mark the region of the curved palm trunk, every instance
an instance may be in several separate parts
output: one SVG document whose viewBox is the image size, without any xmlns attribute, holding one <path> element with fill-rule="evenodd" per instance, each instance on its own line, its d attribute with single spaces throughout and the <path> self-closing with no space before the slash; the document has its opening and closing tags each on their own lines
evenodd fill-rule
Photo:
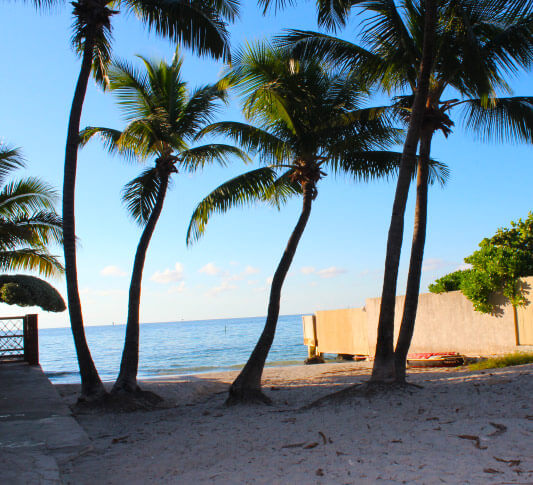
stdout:
<svg viewBox="0 0 533 485">
<path fill-rule="evenodd" d="M 413 335 L 417 310 L 422 266 L 426 236 L 427 218 L 427 205 L 429 160 L 433 131 L 424 129 L 420 141 L 420 156 L 418 164 L 417 185 L 417 192 L 414 227 L 406 294 L 400 330 L 394 356 L 395 360 L 395 381 L 405 383 L 406 373 L 406 359 Z"/>
<path fill-rule="evenodd" d="M 91 72 L 94 43 L 94 39 L 88 37 L 85 43 L 81 68 L 72 103 L 68 127 L 65 157 L 62 207 L 65 271 L 69 314 L 81 377 L 81 400 L 98 398 L 106 393 L 90 354 L 85 335 L 78 286 L 76 262 L 75 231 L 75 188 L 80 120 L 89 77 Z"/>
<path fill-rule="evenodd" d="M 278 319 L 282 286 L 291 264 L 299 242 L 309 218 L 315 191 L 315 183 L 308 182 L 303 184 L 303 205 L 301 214 L 289 240 L 283 255 L 273 277 L 265 325 L 262 333 L 254 349 L 245 366 L 230 387 L 227 404 L 234 404 L 238 402 L 253 401 L 271 403 L 270 399 L 261 392 L 261 379 L 265 362 L 274 338 Z"/>
<path fill-rule="evenodd" d="M 169 175 L 165 174 L 161 179 L 160 187 L 159 187 L 154 208 L 143 231 L 136 251 L 129 291 L 128 314 L 125 341 L 122 357 L 120 371 L 112 390 L 113 393 L 120 392 L 135 392 L 139 389 L 137 383 L 137 377 L 139 354 L 139 310 L 140 304 L 142 276 L 147 250 L 156 225 L 162 211 L 163 206 L 168 186 Z"/>
<path fill-rule="evenodd" d="M 417 147 L 429 90 L 429 82 L 432 69 L 437 8 L 437 0 L 426 0 L 423 50 L 417 89 L 412 108 L 411 117 L 402 155 L 388 236 L 381 304 L 374 364 L 370 381 L 386 381 L 394 379 L 394 317 L 397 280 L 404 226 L 404 215 L 409 189 L 411 174 L 415 164 Z"/>
</svg>

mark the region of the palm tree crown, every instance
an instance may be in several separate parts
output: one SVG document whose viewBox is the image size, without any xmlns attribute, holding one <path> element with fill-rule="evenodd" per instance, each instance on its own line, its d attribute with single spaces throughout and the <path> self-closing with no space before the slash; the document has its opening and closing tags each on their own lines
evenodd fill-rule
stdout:
<svg viewBox="0 0 533 485">
<path fill-rule="evenodd" d="M 532 139 L 531 124 L 527 122 L 532 99 L 527 97 L 498 97 L 498 92 L 510 92 L 504 77 L 531 66 L 533 59 L 533 8 L 530 2 L 519 2 L 458 0 L 439 2 L 436 44 L 426 118 L 435 130 L 440 129 L 447 135 L 453 125 L 447 114 L 450 109 L 461 104 L 462 109 L 461 118 L 465 129 L 481 132 L 484 138 L 513 139 L 528 141 Z M 422 52 L 424 9 L 421 1 L 407 0 L 396 2 L 389 0 L 357 1 L 371 16 L 363 24 L 362 46 L 329 35 L 306 31 L 291 30 L 276 40 L 280 45 L 291 50 L 295 56 L 312 57 L 320 56 L 339 67 L 363 73 L 368 82 L 377 84 L 388 93 L 410 92 L 407 98 L 400 98 L 397 107 L 405 113 L 409 108 L 416 90 Z M 450 89 L 454 90 L 454 99 L 441 99 L 450 94 Z"/>
<path fill-rule="evenodd" d="M 61 219 L 54 210 L 54 204 L 57 199 L 57 193 L 52 187 L 36 178 L 32 177 L 14 181 L 8 181 L 13 171 L 25 165 L 19 150 L 0 143 L 0 271 L 12 271 L 18 269 L 36 271 L 45 276 L 57 275 L 63 273 L 63 267 L 57 258 L 49 253 L 48 245 L 62 243 L 62 226 Z"/>
<path fill-rule="evenodd" d="M 256 125 L 236 122 L 222 122 L 213 124 L 201 132 L 227 135 L 247 151 L 255 153 L 266 166 L 235 178 L 219 187 L 198 206 L 192 218 L 187 237 L 189 243 L 201 236 L 211 212 L 225 211 L 233 205 L 246 204 L 260 198 L 278 205 L 292 195 L 301 193 L 306 186 L 312 190 L 312 196 L 316 198 L 316 184 L 325 174 L 324 170 L 328 168 L 334 173 L 345 173 L 359 180 L 365 180 L 390 174 L 397 169 L 398 155 L 385 150 L 399 140 L 400 131 L 392 128 L 379 116 L 382 111 L 363 107 L 366 94 L 359 86 L 356 78 L 328 72 L 321 63 L 314 60 L 297 61 L 286 52 L 266 44 L 257 44 L 235 54 L 231 69 L 226 78 L 229 83 L 235 86 L 243 98 L 244 115 Z"/>
</svg>

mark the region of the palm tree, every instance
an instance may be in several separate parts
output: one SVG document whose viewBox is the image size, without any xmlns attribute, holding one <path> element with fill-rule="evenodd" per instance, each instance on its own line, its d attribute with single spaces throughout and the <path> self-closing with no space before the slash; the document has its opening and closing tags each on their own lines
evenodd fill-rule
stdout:
<svg viewBox="0 0 533 485">
<path fill-rule="evenodd" d="M 97 372 L 86 341 L 77 281 L 74 201 L 80 121 L 88 81 L 92 70 L 96 79 L 105 87 L 108 81 L 107 72 L 111 51 L 111 17 L 119 13 L 118 8 L 136 16 L 151 29 L 161 35 L 192 48 L 196 53 L 229 60 L 228 38 L 224 19 L 232 20 L 237 14 L 238 0 L 174 0 L 170 1 L 148 0 L 81 0 L 73 2 L 74 30 L 72 39 L 75 48 L 83 59 L 72 103 L 68 126 L 65 156 L 63 193 L 64 248 L 69 315 L 79 364 L 82 385 L 80 400 L 96 399 L 105 394 L 105 390 Z"/>
<path fill-rule="evenodd" d="M 405 381 L 405 362 L 413 331 L 417 306 L 426 229 L 427 197 L 427 177 L 425 173 L 434 133 L 439 130 L 448 135 L 453 124 L 447 113 L 453 107 L 461 105 L 465 110 L 464 124 L 466 128 L 483 132 L 488 136 L 493 133 L 503 138 L 529 139 L 531 135 L 531 99 L 522 97 L 497 98 L 497 88 L 507 89 L 503 76 L 528 66 L 533 55 L 532 6 L 522 2 L 484 1 L 459 0 L 439 3 L 436 25 L 434 29 L 435 45 L 428 91 L 420 130 L 420 154 L 418 166 L 417 200 L 413 241 L 403 318 L 397 348 L 393 353 L 394 308 L 398 267 L 403 231 L 403 216 L 409 183 L 398 184 L 387 246 L 387 255 L 373 379 L 380 380 L 393 377 L 400 382 Z M 397 106 L 406 114 L 405 119 L 413 123 L 416 109 L 409 110 L 414 96 L 420 94 L 420 80 L 423 70 L 424 43 L 429 37 L 422 34 L 424 26 L 428 26 L 423 2 L 403 0 L 399 9 L 392 0 L 361 2 L 365 8 L 373 13 L 364 30 L 363 40 L 368 49 L 328 35 L 293 30 L 280 41 L 286 46 L 290 46 L 304 56 L 321 55 L 351 70 L 365 69 L 367 80 L 378 83 L 388 92 L 409 89 L 413 95 L 401 99 Z M 452 88 L 461 99 L 442 100 L 443 94 Z M 405 198 L 399 208 L 396 203 L 399 197 Z"/>
<path fill-rule="evenodd" d="M 35 271 L 44 276 L 54 276 L 63 274 L 64 270 L 59 260 L 49 252 L 48 245 L 53 243 L 62 244 L 62 221 L 55 211 L 54 206 L 57 199 L 57 193 L 52 187 L 36 178 L 32 177 L 14 181 L 8 181 L 13 171 L 25 166 L 24 160 L 19 150 L 0 142 L 0 271 L 11 271 L 19 269 Z"/>
<path fill-rule="evenodd" d="M 141 72 L 127 63 L 116 63 L 110 71 L 110 89 L 117 93 L 120 105 L 125 112 L 128 124 L 123 131 L 99 127 L 88 127 L 80 135 L 83 145 L 94 135 L 99 135 L 110 152 L 143 160 L 149 157 L 155 159 L 155 164 L 125 186 L 123 199 L 132 217 L 143 229 L 135 256 L 130 286 L 125 342 L 119 374 L 112 392 L 136 393 L 139 389 L 137 383 L 137 375 L 139 351 L 139 315 L 142 275 L 148 246 L 161 213 L 172 175 L 181 172 L 193 172 L 202 168 L 208 163 L 216 162 L 224 166 L 233 155 L 248 162 L 248 157 L 236 147 L 222 144 L 211 144 L 189 147 L 189 142 L 193 141 L 200 130 L 206 126 L 216 112 L 218 101 L 225 100 L 226 91 L 218 85 L 208 85 L 189 93 L 186 84 L 181 78 L 182 61 L 177 52 L 172 63 L 150 61 L 141 57 L 145 70 Z"/>
<path fill-rule="evenodd" d="M 354 76 L 341 76 L 327 71 L 321 63 L 315 60 L 297 61 L 285 52 L 264 44 L 249 47 L 236 56 L 228 79 L 237 86 L 244 98 L 244 111 L 247 118 L 255 122 L 256 126 L 234 122 L 216 123 L 202 132 L 223 134 L 233 139 L 248 151 L 257 153 L 261 161 L 272 165 L 239 176 L 218 187 L 200 203 L 193 214 L 188 233 L 188 243 L 202 234 L 211 213 L 225 211 L 233 206 L 246 204 L 255 200 L 269 200 L 277 206 L 296 193 L 302 196 L 302 210 L 272 280 L 266 320 L 264 329 L 247 363 L 230 388 L 228 403 L 248 401 L 271 402 L 261 391 L 261 378 L 265 362 L 273 340 L 278 319 L 282 286 L 309 218 L 313 202 L 317 195 L 317 183 L 327 174 L 323 171 L 327 166 L 335 173 L 344 173 L 363 181 L 389 175 L 398 168 L 399 154 L 384 150 L 398 140 L 398 131 L 389 127 L 379 116 L 379 110 L 360 108 L 367 94 L 359 88 Z"/>
</svg>

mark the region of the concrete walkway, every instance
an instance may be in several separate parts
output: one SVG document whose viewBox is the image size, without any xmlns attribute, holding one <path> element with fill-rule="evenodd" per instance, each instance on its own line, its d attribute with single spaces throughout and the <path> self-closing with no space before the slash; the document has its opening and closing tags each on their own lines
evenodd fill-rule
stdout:
<svg viewBox="0 0 533 485">
<path fill-rule="evenodd" d="M 0 468 L 2 476 L 1 481 L 9 485 L 44 484 L 48 485 L 61 483 L 58 464 L 66 462 L 91 448 L 90 440 L 85 432 L 71 415 L 70 411 L 39 366 L 30 366 L 24 363 L 1 363 L 0 368 Z"/>
</svg>

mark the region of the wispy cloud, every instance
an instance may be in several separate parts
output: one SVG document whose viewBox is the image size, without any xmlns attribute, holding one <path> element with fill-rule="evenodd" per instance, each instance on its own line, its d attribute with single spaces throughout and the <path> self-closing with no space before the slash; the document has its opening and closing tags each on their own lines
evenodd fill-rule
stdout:
<svg viewBox="0 0 533 485">
<path fill-rule="evenodd" d="M 150 279 L 155 282 L 163 284 L 167 284 L 183 280 L 183 266 L 181 263 L 177 262 L 174 267 L 174 269 L 170 269 L 168 268 L 162 271 L 156 271 Z"/>
<path fill-rule="evenodd" d="M 305 266 L 300 269 L 301 273 L 307 275 L 315 273 L 316 269 L 314 267 L 310 266 Z"/>
<path fill-rule="evenodd" d="M 101 276 L 116 277 L 123 277 L 127 275 L 127 273 L 117 266 L 111 265 L 104 267 L 100 272 Z"/>
<path fill-rule="evenodd" d="M 246 275 L 250 275 L 257 274 L 261 271 L 259 269 L 250 265 L 248 265 L 245 267 L 244 274 Z"/>
<path fill-rule="evenodd" d="M 169 294 L 182 293 L 185 289 L 185 283 L 186 282 L 182 281 L 177 285 L 174 285 L 169 288 L 168 291 Z"/>
<path fill-rule="evenodd" d="M 214 287 L 209 290 L 209 294 L 213 296 L 225 292 L 231 291 L 237 288 L 237 286 L 232 283 L 228 280 L 223 280 L 220 284 Z"/>
<path fill-rule="evenodd" d="M 336 277 L 347 272 L 347 270 L 343 268 L 339 268 L 334 266 L 327 268 L 317 271 L 317 275 L 321 278 L 325 278 L 324 279 Z"/>
<path fill-rule="evenodd" d="M 198 272 L 214 276 L 220 275 L 223 271 L 212 262 L 210 262 L 208 263 L 198 270 Z"/>
<path fill-rule="evenodd" d="M 422 271 L 433 271 L 438 270 L 450 264 L 441 259 L 435 258 L 429 258 L 425 260 L 424 261 L 422 267 Z"/>
</svg>

